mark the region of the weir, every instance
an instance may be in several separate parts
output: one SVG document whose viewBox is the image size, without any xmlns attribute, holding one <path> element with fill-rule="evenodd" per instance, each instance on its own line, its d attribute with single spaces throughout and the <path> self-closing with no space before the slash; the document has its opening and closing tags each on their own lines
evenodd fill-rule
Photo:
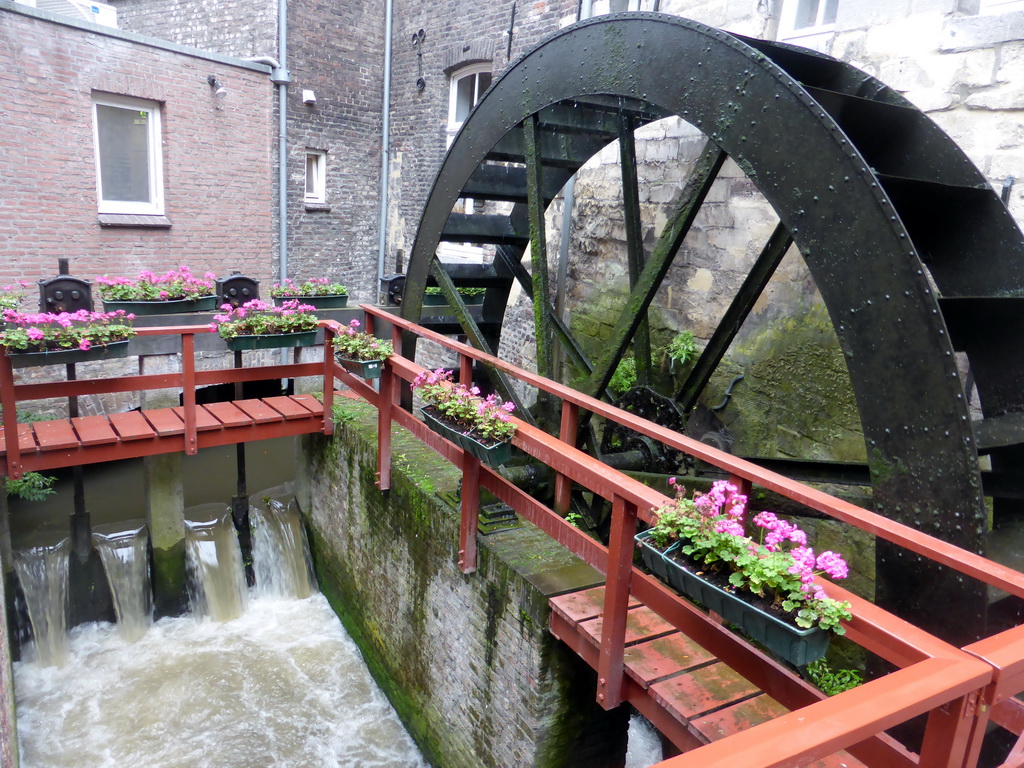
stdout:
<svg viewBox="0 0 1024 768">
<path fill-rule="evenodd" d="M 67 603 L 70 545 L 70 538 L 63 538 L 55 543 L 37 546 L 14 552 L 14 565 L 23 593 L 32 630 L 34 655 L 41 666 L 62 666 L 67 658 L 66 607 Z"/>
<path fill-rule="evenodd" d="M 149 540 L 147 525 L 139 520 L 136 525 L 127 527 L 124 523 L 108 524 L 95 527 L 92 533 L 92 541 L 100 555 L 111 593 L 119 630 L 126 641 L 133 642 L 143 636 L 152 623 L 153 608 L 149 562 L 147 552 Z"/>
<path fill-rule="evenodd" d="M 270 497 L 264 497 L 250 503 L 250 524 L 252 531 L 253 556 L 255 576 L 255 591 L 258 596 L 305 599 L 317 591 L 309 557 L 305 531 L 294 496 L 288 501 Z"/>
<path fill-rule="evenodd" d="M 241 553 L 229 508 L 220 505 L 210 504 L 192 510 L 186 520 L 186 559 L 189 577 L 188 586 L 190 607 L 194 616 L 224 622 L 240 617 L 246 610 L 248 599 Z"/>
</svg>

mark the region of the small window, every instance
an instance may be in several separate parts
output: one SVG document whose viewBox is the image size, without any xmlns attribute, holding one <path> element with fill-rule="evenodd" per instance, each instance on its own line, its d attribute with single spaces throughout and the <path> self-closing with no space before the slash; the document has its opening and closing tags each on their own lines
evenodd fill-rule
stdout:
<svg viewBox="0 0 1024 768">
<path fill-rule="evenodd" d="M 95 95 L 93 99 L 96 168 L 99 213 L 164 215 L 162 175 L 160 106 L 154 102 L 109 95 Z"/>
<path fill-rule="evenodd" d="M 833 32 L 837 15 L 839 0 L 784 0 L 780 22 L 779 40 L 790 40 Z"/>
<path fill-rule="evenodd" d="M 307 150 L 305 166 L 305 202 L 312 204 L 326 204 L 326 152 L 315 150 Z"/>
<path fill-rule="evenodd" d="M 452 75 L 451 82 L 449 106 L 448 127 L 449 143 L 492 82 L 491 65 L 488 63 L 464 68 Z"/>
</svg>

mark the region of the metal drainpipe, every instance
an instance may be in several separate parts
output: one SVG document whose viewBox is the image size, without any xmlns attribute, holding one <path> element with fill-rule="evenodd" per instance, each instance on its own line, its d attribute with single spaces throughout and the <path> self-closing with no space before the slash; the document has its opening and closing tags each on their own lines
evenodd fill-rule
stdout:
<svg viewBox="0 0 1024 768">
<path fill-rule="evenodd" d="M 386 1 L 384 68 L 383 76 L 384 84 L 382 114 L 382 149 L 380 195 L 378 250 L 378 275 L 377 288 L 378 294 L 385 274 L 386 246 L 386 230 L 389 184 L 390 124 L 390 87 L 392 48 L 392 14 L 393 0 Z"/>
</svg>

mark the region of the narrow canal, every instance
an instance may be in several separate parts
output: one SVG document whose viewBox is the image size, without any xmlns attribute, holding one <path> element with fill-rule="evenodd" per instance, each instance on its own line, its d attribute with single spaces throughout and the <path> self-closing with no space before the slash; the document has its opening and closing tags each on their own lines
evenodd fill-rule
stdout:
<svg viewBox="0 0 1024 768">
<path fill-rule="evenodd" d="M 417 768 L 427 764 L 366 668 L 360 653 L 327 603 L 304 578 L 306 567 L 293 562 L 294 548 L 261 559 L 261 533 L 255 535 L 257 585 L 247 591 L 229 621 L 185 616 L 143 622 L 142 632 L 126 632 L 107 622 L 89 622 L 70 629 L 65 662 L 57 666 L 40 664 L 30 650 L 14 666 L 21 768 L 180 768 L 205 765 L 221 768 Z M 93 526 L 106 529 L 140 516 L 144 499 L 139 462 L 125 462 L 86 473 L 86 496 Z M 185 465 L 185 496 L 192 512 L 207 514 L 218 503 L 227 504 L 233 492 L 234 451 L 210 452 Z M 35 539 L 66 535 L 71 495 L 70 483 L 61 481 L 58 495 L 43 502 L 13 504 L 12 529 L 15 549 Z M 279 485 L 293 476 L 293 443 L 270 441 L 249 455 L 251 476 Z M 631 722 L 627 768 L 644 768 L 662 759 L 658 734 L 637 717 Z M 281 596 L 284 581 L 305 583 L 293 595 Z M 283 539 L 301 539 L 284 530 Z M 281 579 L 290 570 L 300 576 Z"/>
</svg>

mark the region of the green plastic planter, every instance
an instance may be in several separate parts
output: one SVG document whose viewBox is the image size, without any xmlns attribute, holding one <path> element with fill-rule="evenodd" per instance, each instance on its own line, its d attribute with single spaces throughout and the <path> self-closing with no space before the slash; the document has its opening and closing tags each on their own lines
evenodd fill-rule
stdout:
<svg viewBox="0 0 1024 768">
<path fill-rule="evenodd" d="M 111 342 L 104 346 L 98 345 L 87 350 L 73 349 L 27 352 L 8 352 L 13 368 L 29 367 L 56 364 L 67 364 L 123 358 L 127 356 L 129 341 L 123 341 Z"/>
<path fill-rule="evenodd" d="M 109 312 L 121 310 L 140 316 L 214 311 L 217 307 L 217 296 L 212 296 L 191 299 L 145 301 L 103 301 L 104 311 Z"/>
<path fill-rule="evenodd" d="M 503 442 L 490 446 L 486 446 L 472 437 L 453 428 L 434 416 L 430 409 L 425 408 L 421 410 L 425 422 L 433 431 L 452 442 L 478 459 L 483 463 L 491 467 L 498 467 L 511 459 L 513 450 L 512 442 Z"/>
<path fill-rule="evenodd" d="M 241 335 L 225 340 L 228 348 L 235 351 L 289 347 L 308 346 L 316 343 L 317 330 L 300 332 L 276 334 L 254 335 Z"/>
<path fill-rule="evenodd" d="M 333 295 L 303 296 L 281 297 L 274 297 L 274 301 L 275 305 L 280 306 L 285 302 L 293 300 L 297 300 L 302 304 L 310 305 L 318 309 L 334 309 L 347 307 L 348 303 L 348 294 L 335 294 Z"/>
<path fill-rule="evenodd" d="M 802 629 L 746 602 L 741 596 L 724 590 L 692 572 L 671 556 L 681 545 L 677 542 L 662 552 L 648 543 L 649 531 L 636 535 L 635 540 L 641 551 L 642 560 L 649 570 L 683 595 L 706 607 L 782 658 L 797 666 L 803 666 L 824 656 L 831 638 L 831 633 L 818 627 Z"/>
</svg>

